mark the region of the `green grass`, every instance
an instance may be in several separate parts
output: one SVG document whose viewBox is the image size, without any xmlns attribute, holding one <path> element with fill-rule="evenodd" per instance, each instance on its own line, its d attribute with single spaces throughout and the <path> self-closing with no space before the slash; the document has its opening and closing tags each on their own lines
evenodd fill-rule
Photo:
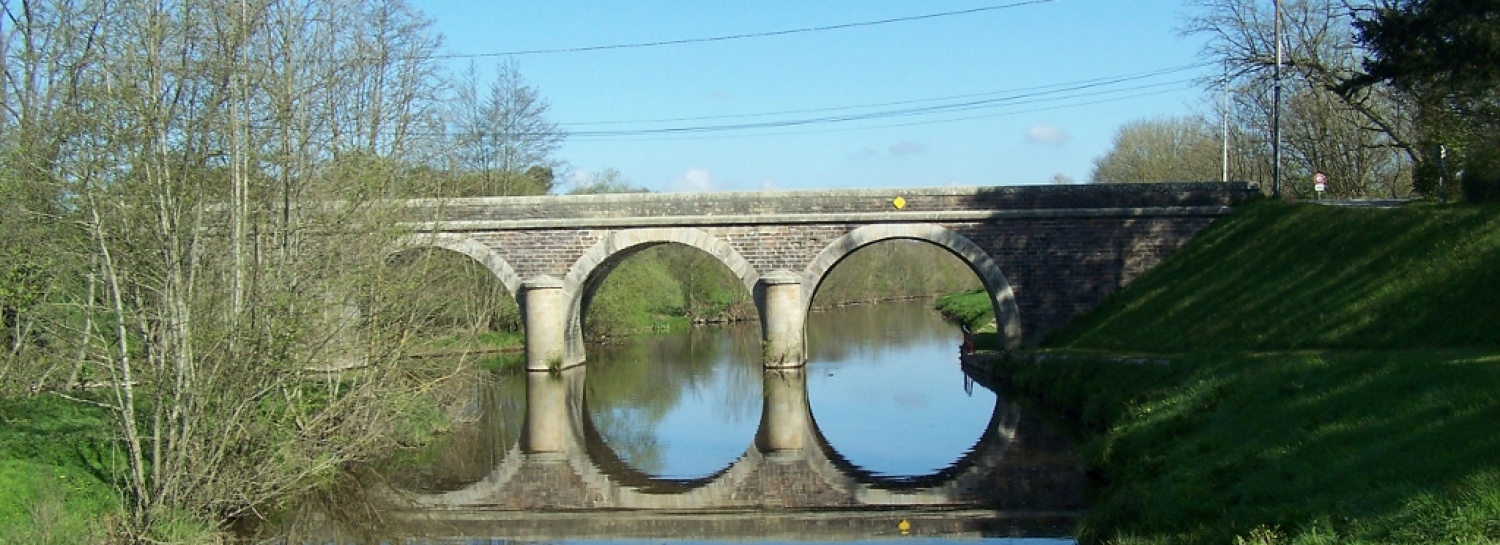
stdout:
<svg viewBox="0 0 1500 545">
<path fill-rule="evenodd" d="M 990 331 L 994 331 L 994 315 L 991 300 L 986 290 L 982 287 L 971 290 L 942 296 L 935 301 L 935 308 L 947 318 L 969 326 L 972 331 L 979 331 L 987 327 Z"/>
<path fill-rule="evenodd" d="M 1263 527 L 1285 538 L 1277 543 L 1486 543 L 1500 541 L 1500 351 L 1476 349 L 1414 351 L 1325 351 L 1206 354 L 1178 358 L 1168 364 L 1124 363 L 1107 356 L 1073 353 L 1063 361 L 1018 358 L 999 363 L 1018 389 L 1086 428 L 1083 456 L 1103 481 L 1079 532 L 1084 542 L 1157 543 L 1230 543 Z"/>
<path fill-rule="evenodd" d="M 1345 209 L 1261 201 L 1219 221 L 1162 264 L 1110 296 L 1100 307 L 1048 338 L 1047 349 L 1022 353 L 996 363 L 1021 395 L 1080 426 L 1083 457 L 1100 480 L 1079 534 L 1086 543 L 1500 543 L 1500 214 L 1500 207 L 1415 205 L 1395 210 Z"/>
<path fill-rule="evenodd" d="M 1109 298 L 1091 314 L 1054 334 L 1047 345 L 1166 352 L 1202 350 L 1272 350 L 1318 348 L 1349 348 L 1353 349 L 1472 346 L 1500 346 L 1500 225 L 1500 206 L 1452 206 L 1416 205 L 1399 209 L 1351 209 L 1267 201 L 1247 206 L 1216 223 L 1173 256 Z"/>
<path fill-rule="evenodd" d="M 40 395 L 27 398 L 0 398 L 0 472 L 0 543 L 96 543 L 106 541 L 113 526 L 122 514 L 121 498 L 113 484 L 118 453 L 113 450 L 110 415 L 101 409 L 51 395 Z"/>
</svg>

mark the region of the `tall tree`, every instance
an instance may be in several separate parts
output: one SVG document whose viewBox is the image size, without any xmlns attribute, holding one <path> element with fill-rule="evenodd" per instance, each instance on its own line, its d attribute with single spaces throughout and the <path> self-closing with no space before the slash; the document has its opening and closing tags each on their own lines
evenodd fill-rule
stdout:
<svg viewBox="0 0 1500 545">
<path fill-rule="evenodd" d="M 1500 0 L 1386 0 L 1363 14 L 1355 23 L 1359 42 L 1369 49 L 1370 57 L 1364 64 L 1365 73 L 1350 79 L 1341 90 L 1351 95 L 1388 84 L 1409 98 L 1416 113 L 1420 143 L 1425 152 L 1421 183 L 1430 192 L 1438 177 L 1462 170 L 1465 191 L 1471 198 L 1500 201 L 1500 152 L 1493 151 L 1500 142 L 1500 32 Z"/>
<path fill-rule="evenodd" d="M 1415 137 L 1410 113 L 1390 88 L 1370 87 L 1355 93 L 1341 92 L 1344 83 L 1357 74 L 1363 54 L 1355 41 L 1349 2 L 1337 0 L 1283 0 L 1282 5 L 1284 57 L 1282 129 L 1283 171 L 1292 192 L 1311 191 L 1311 174 L 1321 170 L 1334 178 L 1332 193 L 1341 196 L 1403 196 L 1410 192 L 1410 165 L 1422 159 L 1424 151 Z M 1231 177 L 1270 184 L 1273 66 L 1276 48 L 1274 11 L 1271 3 L 1254 0 L 1195 0 L 1184 31 L 1208 37 L 1203 54 L 1226 65 L 1229 80 L 1215 83 L 1230 86 L 1234 103 L 1219 115 L 1228 117 L 1233 127 Z"/>
<path fill-rule="evenodd" d="M 464 196 L 489 195 L 527 195 L 548 193 L 552 188 L 553 170 L 558 164 L 551 156 L 561 145 L 566 133 L 547 118 L 549 104 L 533 86 L 527 85 L 515 60 L 496 64 L 494 79 L 486 86 L 481 86 L 476 69 L 473 65 L 457 87 L 453 108 L 451 137 L 459 178 L 453 194 Z"/>
<path fill-rule="evenodd" d="M 1094 169 L 1090 179 L 1091 183 L 1129 183 L 1206 181 L 1220 179 L 1222 165 L 1220 139 L 1215 129 L 1199 117 L 1165 117 L 1156 119 L 1132 121 L 1117 130 L 1111 150 L 1094 161 Z"/>
<path fill-rule="evenodd" d="M 0 367 L 0 389 L 49 387 L 79 372 L 55 373 L 43 350 L 108 386 L 120 437 L 129 537 L 145 542 L 160 525 L 184 514 L 216 522 L 263 507 L 389 445 L 413 376 L 394 367 L 415 312 L 384 273 L 391 245 L 400 235 L 384 197 L 415 149 L 437 148 L 418 140 L 436 108 L 432 52 L 438 42 L 427 22 L 401 0 L 170 0 L 0 0 L 0 104 L 0 234 L 7 252 L 29 239 L 36 255 L 68 258 L 64 267 L 41 264 L 1 278 L 0 301 L 12 323 L 45 330 L 25 360 L 44 364 Z M 306 381 L 307 368 L 354 362 L 367 364 L 366 373 L 325 384 Z"/>
</svg>

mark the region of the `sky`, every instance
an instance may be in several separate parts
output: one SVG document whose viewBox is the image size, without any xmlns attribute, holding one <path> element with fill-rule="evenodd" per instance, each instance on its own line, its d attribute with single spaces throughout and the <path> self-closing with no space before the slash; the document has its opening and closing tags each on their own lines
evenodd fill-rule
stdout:
<svg viewBox="0 0 1500 545">
<path fill-rule="evenodd" d="M 512 59 L 528 84 L 550 103 L 549 118 L 570 134 L 555 157 L 565 163 L 560 192 L 574 180 L 616 168 L 627 183 L 656 192 L 1018 185 L 1047 184 L 1058 174 L 1080 183 L 1087 182 L 1095 158 L 1106 153 L 1119 126 L 1132 120 L 1190 114 L 1208 109 L 1204 80 L 1220 71 L 1200 56 L 1203 38 L 1179 32 L 1189 7 L 1177 0 L 925 0 L 921 2 L 874 0 L 509 0 L 499 1 L 412 0 L 443 36 L 450 69 L 459 74 L 473 62 L 484 82 L 496 63 Z M 684 41 L 652 46 L 590 48 Z"/>
</svg>

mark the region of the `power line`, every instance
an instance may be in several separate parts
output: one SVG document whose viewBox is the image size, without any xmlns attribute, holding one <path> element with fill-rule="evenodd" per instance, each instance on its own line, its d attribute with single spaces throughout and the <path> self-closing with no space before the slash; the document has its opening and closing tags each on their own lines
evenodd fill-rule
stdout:
<svg viewBox="0 0 1500 545">
<path fill-rule="evenodd" d="M 572 132 L 564 136 L 571 141 L 646 140 L 666 140 L 715 137 L 726 134 L 737 136 L 767 136 L 793 134 L 811 134 L 937 124 L 1056 110 L 1164 94 L 1192 87 L 1199 78 L 1188 78 L 1103 89 L 1096 88 L 1125 78 L 1085 80 L 1091 82 L 1045 92 L 1017 94 L 998 98 L 949 104 L 842 115 L 748 123 Z M 1096 98 L 1081 102 L 1072 102 L 1037 108 L 877 125 L 865 125 L 835 129 L 769 133 L 760 131 L 770 129 L 844 124 L 863 121 L 960 113 L 1075 100 Z M 407 131 L 408 136 L 446 136 L 446 132 Z M 530 136 L 532 133 L 521 132 L 510 135 L 518 137 Z M 1167 73 L 1168 68 L 1151 73 Z"/>
<path fill-rule="evenodd" d="M 1128 87 L 1081 92 L 1076 92 L 1101 86 L 1107 83 L 1085 84 L 1050 92 L 1018 94 L 997 98 L 938 105 L 854 114 L 826 116 L 799 119 L 732 124 L 602 131 L 577 131 L 569 134 L 569 138 L 605 138 L 621 136 L 680 134 L 749 130 L 847 122 L 959 112 L 1105 95 L 1195 82 L 1197 78 L 1190 78 Z"/>
<path fill-rule="evenodd" d="M 441 59 L 464 59 L 587 52 L 653 47 L 749 39 L 838 30 L 975 14 L 985 12 L 1004 10 L 1032 5 L 1050 3 L 1056 0 L 1029 0 L 1013 3 L 987 6 L 969 9 L 851 23 L 710 37 L 681 39 L 621 44 L 543 49 L 523 50 L 504 52 L 432 55 L 428 58 Z"/>
<path fill-rule="evenodd" d="M 1035 86 L 947 96 L 855 105 L 736 114 L 649 119 L 578 122 L 562 122 L 557 125 L 567 127 L 582 127 L 596 125 L 643 124 L 769 117 L 785 115 L 831 112 L 906 105 L 983 97 L 1008 93 L 1063 92 L 1080 88 L 1107 85 L 1150 78 L 1199 68 L 1213 64 L 1208 62 L 1200 62 L 1143 72 Z"/>
<path fill-rule="evenodd" d="M 1193 88 L 1193 85 L 1181 85 L 1187 83 L 1194 83 L 1195 79 L 1142 86 L 1138 89 L 1163 85 L 1174 85 L 1170 87 L 1126 95 L 1042 107 L 938 119 L 839 128 L 793 131 L 747 133 L 740 131 L 695 132 L 690 134 L 646 135 L 614 134 L 598 136 L 584 136 L 575 140 L 581 142 L 632 141 L 661 141 L 740 138 L 818 134 L 930 125 L 1004 117 L 1110 103 L 1171 93 Z M 1014 105 L 1061 100 L 1061 98 L 1036 100 L 1007 105 Z M 574 135 L 569 135 L 570 141 L 574 141 Z M 1089 93 L 1096 96 L 1104 93 Z"/>
</svg>

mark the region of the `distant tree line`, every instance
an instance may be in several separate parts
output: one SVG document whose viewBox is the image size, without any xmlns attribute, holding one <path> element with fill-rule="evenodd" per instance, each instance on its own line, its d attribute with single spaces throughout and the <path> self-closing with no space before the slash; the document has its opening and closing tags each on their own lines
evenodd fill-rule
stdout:
<svg viewBox="0 0 1500 545">
<path fill-rule="evenodd" d="M 1327 173 L 1332 197 L 1435 197 L 1445 191 L 1478 200 L 1494 199 L 1500 161 L 1499 76 L 1494 60 L 1500 52 L 1500 3 L 1493 0 L 1370 0 L 1355 2 L 1328 0 L 1286 0 L 1282 4 L 1284 66 L 1282 80 L 1281 127 L 1283 190 L 1294 195 L 1311 195 L 1313 173 Z M 1207 79 L 1209 114 L 1136 121 L 1119 128 L 1112 150 L 1097 159 L 1091 182 L 1215 181 L 1222 175 L 1225 126 L 1229 142 L 1228 170 L 1230 179 L 1260 182 L 1268 190 L 1272 180 L 1273 68 L 1276 49 L 1274 3 L 1249 0 L 1196 0 L 1183 30 L 1209 38 L 1203 56 L 1224 66 L 1224 77 Z M 1227 89 L 1227 109 L 1221 100 Z"/>
</svg>

